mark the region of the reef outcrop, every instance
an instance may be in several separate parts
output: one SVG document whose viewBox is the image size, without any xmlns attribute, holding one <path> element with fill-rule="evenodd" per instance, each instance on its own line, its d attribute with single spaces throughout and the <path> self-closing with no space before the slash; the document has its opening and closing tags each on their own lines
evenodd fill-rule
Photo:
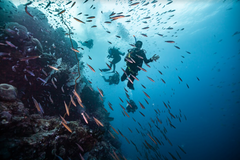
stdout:
<svg viewBox="0 0 240 160">
<path fill-rule="evenodd" d="M 14 86 L 7 84 L 0 84 L 0 100 L 13 101 L 15 101 L 17 98 L 17 90 Z"/>
</svg>

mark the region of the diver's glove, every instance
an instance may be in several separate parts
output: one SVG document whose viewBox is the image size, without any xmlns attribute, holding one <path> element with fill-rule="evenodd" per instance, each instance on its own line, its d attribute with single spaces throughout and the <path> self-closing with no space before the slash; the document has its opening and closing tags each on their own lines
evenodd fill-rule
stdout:
<svg viewBox="0 0 240 160">
<path fill-rule="evenodd" d="M 160 57 L 160 56 L 155 54 L 151 59 L 153 61 L 157 61 Z"/>
</svg>

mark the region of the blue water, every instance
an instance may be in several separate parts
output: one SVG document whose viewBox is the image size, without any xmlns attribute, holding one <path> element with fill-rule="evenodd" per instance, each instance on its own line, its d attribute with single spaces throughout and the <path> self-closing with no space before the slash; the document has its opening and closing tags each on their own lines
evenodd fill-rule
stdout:
<svg viewBox="0 0 240 160">
<path fill-rule="evenodd" d="M 87 66 L 84 73 L 88 79 L 92 81 L 94 90 L 99 87 L 103 90 L 105 99 L 105 107 L 115 119 L 111 124 L 115 128 L 120 130 L 127 139 L 135 143 L 142 155 L 137 152 L 135 147 L 119 134 L 118 137 L 122 143 L 122 153 L 128 159 L 145 159 L 147 154 L 150 159 L 157 159 L 153 150 L 146 149 L 143 144 L 145 140 L 154 147 L 159 154 L 171 159 L 169 152 L 179 159 L 176 150 L 183 160 L 235 160 L 240 159 L 240 141 L 239 137 L 240 131 L 240 40 L 240 34 L 232 36 L 236 31 L 240 32 L 240 1 L 235 0 L 185 1 L 176 2 L 161 8 L 170 1 L 156 2 L 159 13 L 166 11 L 176 9 L 175 12 L 157 16 L 155 10 L 151 10 L 154 4 L 149 4 L 146 8 L 148 15 L 145 10 L 139 10 L 142 6 L 129 7 L 127 2 L 95 1 L 96 10 L 90 10 L 91 2 L 87 8 L 76 7 L 72 14 L 75 15 L 82 11 L 91 15 L 96 15 L 96 20 L 90 25 L 82 25 L 72 20 L 74 31 L 78 35 L 72 38 L 77 41 L 94 38 L 94 45 L 92 49 L 84 49 L 82 61 L 91 65 L 96 70 L 95 74 Z M 99 68 L 106 68 L 107 56 L 107 51 L 109 47 L 117 46 L 124 53 L 132 47 L 128 44 L 134 43 L 133 35 L 143 42 L 143 48 L 147 51 L 146 58 L 150 58 L 157 53 L 161 58 L 156 62 L 148 63 L 152 68 L 142 65 L 148 72 L 140 71 L 138 77 L 140 81 L 134 81 L 135 90 L 128 92 L 131 98 L 138 106 L 138 110 L 134 113 L 129 113 L 130 118 L 123 116 L 119 103 L 125 107 L 127 104 L 124 86 L 127 90 L 126 82 L 121 82 L 117 85 L 109 85 L 101 78 Z M 117 12 L 134 8 L 132 12 L 123 12 L 124 15 L 131 14 L 132 18 L 119 19 L 107 25 L 102 23 L 107 20 L 112 11 Z M 117 24 L 122 23 L 128 33 L 128 40 L 116 39 L 115 35 L 124 36 Z M 156 125 L 161 128 L 165 127 L 167 131 L 166 135 L 171 142 L 172 146 L 165 139 L 161 133 L 154 125 L 150 118 L 154 120 Z M 149 132 L 165 144 L 156 146 L 147 135 Z M 123 73 L 121 69 L 126 67 L 123 57 L 115 69 L 122 75 Z M 164 102 L 171 106 L 171 113 L 179 118 L 172 118 L 163 103 Z M 147 24 L 142 24 L 142 17 L 151 16 Z M 155 20 L 159 17 L 163 19 L 159 21 L 167 22 L 167 24 L 160 24 Z M 167 117 L 171 120 L 176 129 L 170 127 Z M 111 35 L 106 32 L 100 24 L 111 31 Z M 114 112 L 108 106 L 108 101 L 112 103 Z M 166 43 L 167 40 L 175 40 L 174 44 Z M 145 109 L 140 108 L 139 101 L 147 108 Z M 158 109 L 162 112 L 158 116 L 154 109 Z M 137 133 L 136 128 L 147 136 Z M 156 116 L 164 123 L 161 124 L 157 121 Z M 182 147 L 187 154 L 183 153 L 178 146 Z M 98 28 L 89 28 L 96 23 Z M 146 97 L 142 91 L 146 92 L 151 98 Z M 150 26 L 148 30 L 141 30 L 146 26 Z M 140 33 L 145 33 L 149 37 L 144 37 Z M 172 26 L 173 30 L 163 29 Z M 147 76 L 151 77 L 155 82 L 150 81 Z M 169 15 L 175 16 L 168 21 Z M 163 38 L 155 33 L 164 34 Z M 144 118 L 138 111 L 145 113 Z M 102 73 L 106 77 L 112 74 Z M 119 97 L 123 99 L 125 103 L 120 102 Z M 130 24 L 124 21 L 131 19 Z M 110 3 L 111 7 L 103 7 Z M 88 59 L 89 54 L 93 60 Z M 162 76 L 158 71 L 159 69 L 163 74 Z M 147 86 L 145 90 L 141 85 Z M 148 101 L 149 105 L 145 102 L 144 98 Z M 101 10 L 106 14 L 101 15 Z M 129 132 L 128 126 L 133 132 Z M 113 44 L 106 42 L 110 40 Z M 177 45 L 180 49 L 173 47 Z M 161 78 L 166 82 L 162 83 Z M 142 125 L 142 129 L 137 122 Z M 182 81 L 177 77 L 181 77 Z M 136 123 L 132 118 L 136 119 Z"/>
</svg>

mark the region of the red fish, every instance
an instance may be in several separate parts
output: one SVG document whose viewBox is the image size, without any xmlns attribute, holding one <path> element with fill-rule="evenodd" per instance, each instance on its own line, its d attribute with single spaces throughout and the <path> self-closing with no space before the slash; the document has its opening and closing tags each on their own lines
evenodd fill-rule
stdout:
<svg viewBox="0 0 240 160">
<path fill-rule="evenodd" d="M 135 3 L 128 5 L 130 6 L 134 6 L 139 4 L 141 2 L 137 2 Z"/>
<path fill-rule="evenodd" d="M 153 79 L 147 76 L 147 78 L 153 82 L 155 82 Z"/>
</svg>

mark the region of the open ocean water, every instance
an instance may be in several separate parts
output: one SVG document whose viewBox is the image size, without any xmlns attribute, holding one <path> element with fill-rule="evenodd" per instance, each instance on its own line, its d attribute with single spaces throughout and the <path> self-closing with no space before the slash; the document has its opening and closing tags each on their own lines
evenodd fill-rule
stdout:
<svg viewBox="0 0 240 160">
<path fill-rule="evenodd" d="M 74 88 L 75 80 L 78 76 L 78 70 L 70 70 L 79 60 L 81 80 L 77 82 L 77 91 L 82 99 L 84 107 L 88 109 L 88 103 L 97 101 L 93 105 L 97 106 L 97 102 L 101 103 L 114 120 L 104 123 L 106 135 L 110 131 L 121 144 L 117 151 L 123 155 L 118 157 L 110 150 L 114 157 L 96 159 L 108 159 L 149 160 L 167 159 L 198 160 L 240 160 L 240 25 L 240 0 L 156 0 L 152 1 L 108 0 L 82 0 L 78 1 L 56 0 L 34 1 L 0 0 L 1 25 L 1 44 L 0 67 L 1 72 L 0 83 L 8 83 L 18 88 L 18 97 L 29 110 L 31 114 L 38 114 L 38 110 L 34 106 L 32 95 L 40 102 L 44 111 L 43 117 L 65 115 L 64 101 L 70 102 L 69 96 Z M 128 79 L 121 81 L 121 77 L 127 67 L 124 58 L 137 40 L 143 42 L 142 49 L 146 50 L 147 60 L 156 54 L 161 57 L 157 60 L 141 66 L 147 71 L 140 70 L 137 76 L 138 80 L 134 80 L 134 90 L 128 89 L 127 84 Z M 21 60 L 21 58 L 33 56 L 31 48 L 32 43 L 27 45 L 25 41 L 19 41 L 22 32 L 18 33 L 19 27 L 5 27 L 8 22 L 16 22 L 26 27 L 32 36 L 39 40 L 42 46 L 42 52 L 36 55 L 47 53 L 56 59 L 62 58 L 66 71 L 51 73 L 49 66 L 61 66 L 56 63 L 38 62 L 42 57 L 35 58 L 30 60 Z M 105 82 L 102 76 L 108 77 L 113 75 L 112 69 L 106 72 L 101 70 L 111 64 L 112 58 L 108 58 L 108 50 L 113 47 L 118 48 L 120 52 L 125 54 L 116 65 L 116 70 L 119 74 L 120 80 L 119 84 L 110 84 Z M 80 113 L 87 113 L 92 117 L 97 117 L 99 113 L 92 113 L 96 110 L 85 109 L 84 112 L 79 105 L 69 111 L 75 116 L 67 120 L 76 121 L 81 117 L 81 122 L 87 127 Z M 138 108 L 134 113 L 128 113 L 126 109 L 130 100 L 134 101 Z M 84 92 L 83 86 L 90 86 L 99 96 L 94 96 L 90 93 Z M 15 159 L 10 156 L 3 156 L 7 147 L 0 147 L 2 159 Z M 39 71 L 43 69 L 49 74 L 56 75 L 57 81 L 53 77 L 49 78 Z M 38 95 L 37 90 L 34 86 L 43 87 L 42 96 Z M 85 150 L 82 154 L 86 160 L 91 158 Z M 49 95 L 56 99 L 54 105 L 48 100 Z M 48 82 L 40 85 L 39 77 Z M 93 44 L 90 48 L 87 41 L 93 39 Z M 25 69 L 38 74 L 34 77 Z M 109 124 L 117 130 L 119 134 L 109 127 Z M 82 157 L 72 158 L 68 155 L 68 159 L 79 159 Z M 69 42 L 74 39 L 74 46 Z M 52 159 L 47 156 L 41 159 Z M 41 68 L 35 66 L 42 63 Z M 66 131 L 67 136 L 73 134 Z M 57 89 L 53 88 L 55 81 Z M 34 12 L 40 10 L 42 14 Z M 68 91 L 63 92 L 61 87 Z M 17 71 L 12 70 L 13 65 Z M 59 159 L 64 156 L 54 157 Z"/>
</svg>

